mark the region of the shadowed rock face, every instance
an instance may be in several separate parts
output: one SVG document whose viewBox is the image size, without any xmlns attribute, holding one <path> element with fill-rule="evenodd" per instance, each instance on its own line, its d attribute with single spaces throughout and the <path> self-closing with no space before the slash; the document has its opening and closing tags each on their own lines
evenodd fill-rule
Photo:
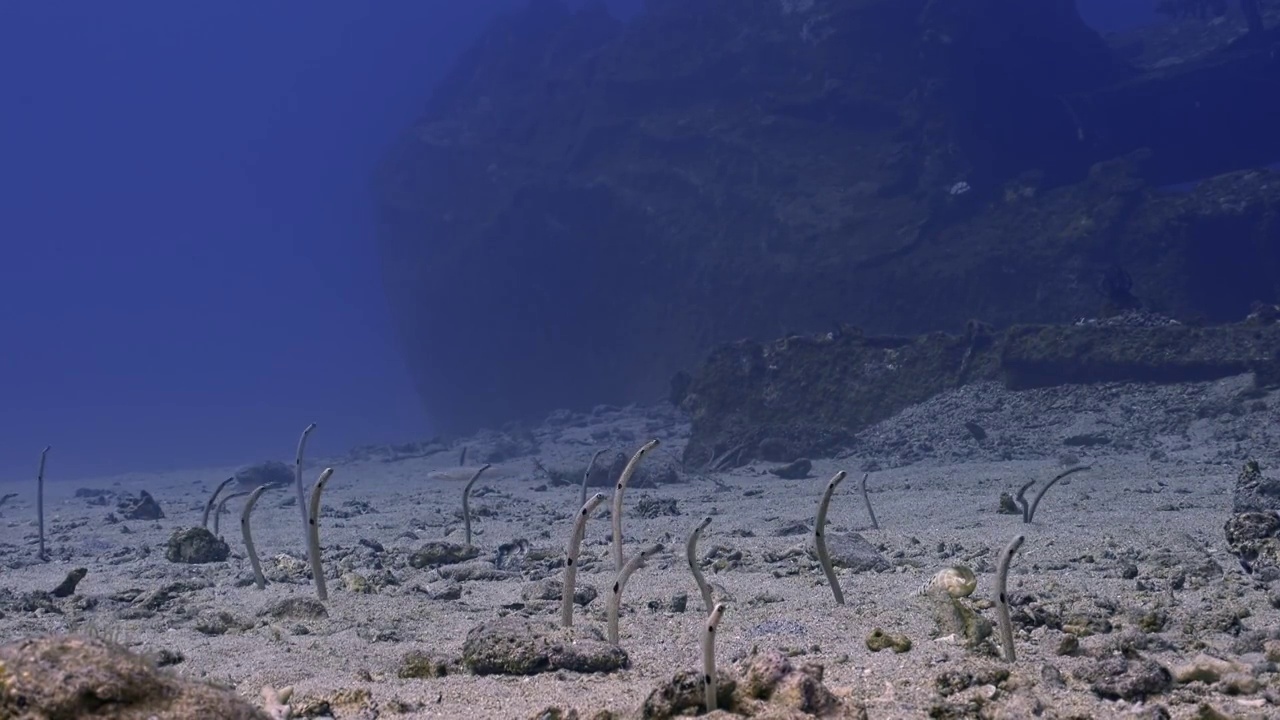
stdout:
<svg viewBox="0 0 1280 720">
<path fill-rule="evenodd" d="M 716 348 L 695 375 L 682 405 L 692 417 L 692 431 L 682 459 L 690 466 L 706 467 L 712 458 L 723 457 L 735 467 L 757 460 L 788 462 L 798 458 L 828 457 L 854 444 L 856 433 L 945 391 L 968 383 L 999 380 L 1014 389 L 1111 382 L 1172 383 L 1205 381 L 1252 373 L 1257 387 L 1275 387 L 1280 381 L 1280 326 L 1273 315 L 1225 325 L 1197 327 L 1129 313 L 1103 322 L 1044 326 L 1018 325 L 998 332 L 974 323 L 961 337 L 939 332 L 912 338 L 870 337 L 850 330 L 813 337 L 793 336 L 765 344 L 745 340 Z M 1064 440 L 1064 444 L 1087 444 L 1100 441 L 1087 435 Z"/>
<path fill-rule="evenodd" d="M 859 324 L 873 331 L 957 330 L 971 316 L 1003 323 L 1065 320 L 1097 309 L 1096 274 L 1122 261 L 1139 294 L 1174 312 L 1191 306 L 1186 289 L 1191 239 L 1158 242 L 1178 213 L 1142 214 L 1156 195 L 1124 170 L 1085 179 L 1094 158 L 1080 137 L 1105 120 L 1105 106 L 1077 100 L 1102 85 L 1129 83 L 1134 76 L 1077 17 L 1071 0 L 939 3 L 922 0 L 650 0 L 641 16 L 624 26 L 597 7 L 571 14 L 552 1 L 540 0 L 521 13 L 495 22 L 440 86 L 425 115 L 392 151 L 379 176 L 380 232 L 387 294 L 424 401 L 443 429 L 460 430 L 542 415 L 553 408 L 662 399 L 673 372 L 696 365 L 718 342 Z M 1116 243 L 1142 217 L 1145 244 Z"/>
</svg>

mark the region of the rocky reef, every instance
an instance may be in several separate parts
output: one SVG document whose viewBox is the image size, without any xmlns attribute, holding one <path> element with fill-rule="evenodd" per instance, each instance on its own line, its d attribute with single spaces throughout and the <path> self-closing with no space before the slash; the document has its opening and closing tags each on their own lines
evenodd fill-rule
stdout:
<svg viewBox="0 0 1280 720">
<path fill-rule="evenodd" d="M 1280 154 L 1280 135 L 1265 124 L 1280 100 L 1274 53 L 1213 26 L 1181 26 L 1181 46 L 1163 37 L 1102 38 L 1081 21 L 1071 0 L 947 3 L 924 0 L 650 0 L 641 15 L 624 24 L 596 5 L 573 13 L 552 0 L 539 0 L 493 24 L 439 86 L 425 113 L 389 154 L 376 182 L 386 286 L 408 361 L 425 401 L 443 428 L 459 430 L 599 403 L 657 399 L 675 371 L 697 365 L 718 342 L 860 325 L 872 332 L 915 333 L 957 328 L 974 316 L 996 325 L 1070 321 L 1113 299 L 1117 275 L 1146 306 L 1182 317 L 1239 318 L 1254 300 L 1273 301 L 1280 274 L 1280 184 L 1273 173 L 1240 169 Z M 1162 186 L 1218 175 L 1186 192 L 1170 192 Z"/>
<path fill-rule="evenodd" d="M 718 347 L 691 381 L 680 403 L 692 415 L 692 433 L 683 458 L 688 465 L 705 466 L 717 457 L 719 466 L 743 465 L 757 459 L 788 463 L 798 458 L 830 456 L 850 445 L 857 432 L 954 387 L 986 381 L 999 381 L 1011 389 L 1110 382 L 1179 383 L 1210 380 L 1251 373 L 1260 387 L 1274 387 L 1280 379 L 1280 328 L 1269 315 L 1256 314 L 1245 322 L 1205 327 L 1189 326 L 1133 311 L 1105 321 L 1084 321 L 1070 325 L 1016 325 L 1000 332 L 974 322 L 961 334 L 936 333 L 914 337 L 874 337 L 851 328 L 818 336 L 791 336 L 769 343 L 742 341 Z M 975 426 L 969 431 L 979 437 L 983 431 Z"/>
</svg>

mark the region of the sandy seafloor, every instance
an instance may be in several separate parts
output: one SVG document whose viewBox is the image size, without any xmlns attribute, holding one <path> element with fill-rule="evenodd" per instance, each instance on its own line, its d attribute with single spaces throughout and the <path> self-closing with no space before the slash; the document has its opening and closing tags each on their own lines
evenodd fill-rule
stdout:
<svg viewBox="0 0 1280 720">
<path fill-rule="evenodd" d="M 913 593 L 933 572 L 958 561 L 978 572 L 977 598 L 990 597 L 998 554 L 1014 534 L 1027 535 L 1009 576 L 1010 594 L 1028 593 L 1064 614 L 1105 620 L 1112 627 L 1080 638 L 1080 654 L 1059 655 L 1064 633 L 1043 627 L 1017 630 L 1018 659 L 1004 683 L 973 688 L 996 717 L 1162 717 L 1214 717 L 1280 717 L 1280 680 L 1265 658 L 1267 641 L 1280 636 L 1279 591 L 1246 574 L 1224 544 L 1232 487 L 1243 461 L 1255 456 L 1273 476 L 1280 446 L 1279 395 L 1250 393 L 1246 377 L 1208 383 L 1153 387 L 1113 385 L 1012 392 L 990 383 L 955 390 L 866 430 L 843 458 L 816 460 L 809 479 L 779 480 L 761 462 L 723 473 L 688 472 L 683 483 L 628 489 L 628 509 L 647 497 L 675 500 L 679 516 L 625 517 L 627 551 L 662 541 L 668 550 L 635 574 L 626 590 L 621 643 L 630 656 L 630 670 L 594 675 L 556 672 L 526 677 L 477 676 L 458 671 L 433 680 L 396 677 L 401 657 L 411 649 L 456 659 L 471 627 L 509 613 L 556 619 L 558 602 L 528 603 L 520 593 L 541 577 L 561 577 L 555 562 L 527 563 L 524 578 L 462 582 L 460 599 L 431 599 L 441 582 L 435 570 L 410 568 L 405 556 L 428 540 L 461 540 L 460 482 L 428 478 L 429 471 L 456 467 L 461 445 L 482 460 L 501 434 L 456 439 L 446 452 L 388 461 L 389 456 L 308 461 L 308 484 L 324 463 L 334 467 L 321 522 L 330 590 L 327 620 L 275 620 L 258 613 L 280 598 L 315 596 L 304 578 L 255 589 L 239 532 L 240 499 L 231 501 L 221 532 L 233 549 L 229 562 L 184 566 L 166 561 L 164 546 L 175 529 L 198 524 L 206 497 L 231 468 L 48 482 L 46 499 L 52 562 L 35 564 L 34 481 L 9 481 L 0 491 L 20 493 L 0 508 L 0 587 L 16 593 L 52 589 L 76 566 L 89 572 L 60 613 L 3 610 L 0 640 L 77 629 L 109 634 L 140 652 L 174 651 L 183 657 L 172 671 L 227 685 L 256 700 L 263 685 L 294 687 L 295 702 L 339 696 L 364 700 L 334 707 L 336 717 L 531 718 L 550 705 L 576 709 L 584 718 L 604 708 L 635 717 L 645 697 L 678 669 L 698 667 L 701 600 L 683 559 L 686 536 L 705 514 L 715 518 L 700 542 L 703 555 L 741 551 L 739 567 L 708 574 L 729 605 L 717 640 L 721 668 L 754 649 L 776 648 L 825 666 L 826 687 L 866 707 L 869 718 L 923 718 L 942 699 L 935 682 L 940 673 L 1001 667 L 994 653 L 968 650 L 933 634 L 934 622 Z M 475 487 L 476 541 L 486 562 L 500 544 L 519 539 L 562 556 L 580 488 L 551 484 L 536 465 L 579 473 L 596 449 L 630 452 L 653 436 L 669 460 L 679 455 L 690 431 L 687 419 L 671 408 L 600 408 L 531 428 L 540 450 L 499 463 Z M 1081 673 L 1126 646 L 1140 633 L 1140 654 L 1173 669 L 1204 653 L 1240 662 L 1253 682 L 1182 683 L 1143 702 L 1101 699 Z M 852 473 L 833 501 L 829 531 L 858 530 L 893 564 L 888 572 L 839 573 L 848 604 L 837 607 L 817 565 L 804 551 L 809 535 L 780 534 L 790 525 L 810 524 L 826 481 L 839 468 Z M 281 552 L 304 558 L 299 514 L 290 490 L 265 495 L 254 514 L 255 540 L 271 577 Z M 604 627 L 605 591 L 612 582 L 607 503 L 590 522 L 579 581 L 602 591 L 577 617 L 577 624 Z M 1049 491 L 1032 525 L 997 511 L 999 495 L 1035 477 L 1045 481 L 1075 461 L 1093 466 Z M 77 487 L 154 495 L 167 515 L 159 521 L 106 522 L 114 508 L 74 497 Z M 198 584 L 150 616 L 122 597 L 182 580 Z M 399 582 L 367 595 L 345 590 L 337 565 L 371 577 L 377 561 Z M 912 638 L 909 653 L 869 652 L 864 640 L 876 627 Z M 864 468 L 881 529 L 872 531 L 856 486 Z M 1138 619 L 1154 610 L 1168 617 L 1161 632 L 1138 633 Z M 1105 445 L 1064 446 L 1064 438 L 1085 433 L 1105 435 Z M 688 593 L 688 612 L 673 612 L 668 603 L 675 594 Z M 978 442 L 963 425 L 979 423 L 988 435 Z M 290 460 L 293 438 L 282 438 L 280 460 Z"/>
</svg>

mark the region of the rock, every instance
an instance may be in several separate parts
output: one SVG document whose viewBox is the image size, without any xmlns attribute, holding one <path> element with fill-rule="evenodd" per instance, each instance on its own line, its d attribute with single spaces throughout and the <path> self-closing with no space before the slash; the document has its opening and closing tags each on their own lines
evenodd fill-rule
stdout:
<svg viewBox="0 0 1280 720">
<path fill-rule="evenodd" d="M 1192 382 L 1236 376 L 1254 370 L 1270 376 L 1280 369 L 1276 350 L 1280 350 L 1280 325 L 1257 326 L 1244 321 L 1214 326 L 1196 326 L 1180 324 L 1138 325 L 1119 323 L 1090 323 L 1065 326 L 1027 326 L 1010 328 L 999 341 L 1002 347 L 1000 366 L 1006 386 L 1016 389 L 1100 382 Z"/>
<path fill-rule="evenodd" d="M 69 572 L 65 579 L 50 593 L 53 597 L 62 598 L 67 597 L 73 594 L 79 582 L 86 576 L 88 572 L 86 568 L 76 568 Z"/>
<path fill-rule="evenodd" d="M 850 569 L 854 572 L 879 572 L 891 569 L 892 563 L 858 532 L 829 532 L 825 535 L 831 562 L 834 567 Z"/>
<path fill-rule="evenodd" d="M 1006 492 L 1002 492 L 999 497 L 997 511 L 998 514 L 1023 515 L 1022 509 L 1020 508 L 1012 494 Z"/>
<path fill-rule="evenodd" d="M 147 491 L 143 490 L 137 498 L 127 498 L 120 501 L 117 506 L 117 510 L 125 520 L 155 520 L 164 518 L 165 516 L 158 503 Z"/>
<path fill-rule="evenodd" d="M 1078 668 L 1074 674 L 1081 680 L 1089 683 L 1093 692 L 1104 699 L 1136 702 L 1166 692 L 1172 685 L 1172 674 L 1163 666 L 1153 660 L 1145 659 L 1130 660 L 1123 657 L 1109 657 Z"/>
<path fill-rule="evenodd" d="M 812 462 L 807 459 L 801 458 L 780 467 L 770 469 L 768 472 L 782 479 L 801 479 L 809 477 L 812 467 Z"/>
<path fill-rule="evenodd" d="M 787 457 L 829 457 L 852 443 L 855 434 L 959 385 L 999 381 L 1010 389 L 1122 381 L 1166 383 L 1233 377 L 1252 371 L 1263 383 L 1268 376 L 1280 379 L 1280 324 L 1260 326 L 1246 322 L 1207 327 L 1178 324 L 1149 324 L 1129 316 L 1111 321 L 1064 326 L 1022 325 L 998 331 L 970 324 L 962 335 L 935 333 L 912 337 L 876 337 L 848 327 L 816 336 L 791 336 L 770 342 L 743 340 L 715 348 L 695 374 L 684 406 L 692 415 L 692 434 L 684 452 L 685 463 L 701 467 L 711 458 L 741 445 L 736 455 L 738 465 L 763 457 L 765 445 Z M 1110 443 L 1110 438 L 1094 433 L 1066 438 L 1072 446 Z M 833 377 L 832 367 L 850 368 Z"/>
<path fill-rule="evenodd" d="M 307 561 L 286 553 L 281 553 L 272 558 L 272 575 L 270 579 L 277 582 L 283 582 L 306 583 L 310 582 L 310 567 Z"/>
<path fill-rule="evenodd" d="M 172 603 L 184 595 L 192 593 L 202 588 L 207 587 L 207 583 L 184 581 L 176 581 L 164 585 L 148 594 L 144 595 L 137 599 L 137 605 L 152 611 L 158 611 L 170 609 Z"/>
<path fill-rule="evenodd" d="M 302 619 L 319 619 L 328 617 L 328 612 L 323 603 L 317 599 L 309 597 L 291 597 L 274 602 L 259 614 L 279 619 L 287 618 Z"/>
<path fill-rule="evenodd" d="M 944 670 L 934 677 L 934 686 L 939 694 L 946 697 L 961 693 L 972 688 L 986 686 L 1000 688 L 1009 680 L 1010 674 L 1007 666 L 982 663 L 974 663 L 965 668 Z"/>
<path fill-rule="evenodd" d="M 219 636 L 235 630 L 242 631 L 250 629 L 253 625 L 239 619 L 230 613 L 225 611 L 203 613 L 197 618 L 194 628 L 197 632 L 210 636 Z"/>
<path fill-rule="evenodd" d="M 1273 512 L 1241 512 L 1230 516 L 1224 526 L 1228 550 L 1238 558 L 1243 568 L 1251 574 L 1255 573 L 1267 579 L 1280 572 L 1280 516 Z"/>
<path fill-rule="evenodd" d="M 150 661 L 99 638 L 60 635 L 19 640 L 0 646 L 0 718 L 73 718 L 108 717 L 103 711 L 109 706 L 109 717 L 116 720 L 187 720 L 191 718 L 219 718 L 225 720 L 272 720 L 269 716 L 242 699 L 233 691 L 182 678 L 157 669 Z"/>
<path fill-rule="evenodd" d="M 1253 512 L 1280 512 L 1280 481 L 1264 476 L 1260 464 L 1255 460 L 1250 460 L 1244 464 L 1233 488 L 1232 505 L 1234 513 Z"/>
<path fill-rule="evenodd" d="M 863 321 L 878 331 L 918 332 L 958 327 L 974 315 L 996 323 L 1065 321 L 1097 310 L 1103 256 L 1129 265 L 1134 293 L 1181 314 L 1242 315 L 1253 297 L 1273 297 L 1277 271 L 1267 249 L 1279 190 L 1273 174 L 1251 170 L 1174 195 L 1158 186 L 1254 165 L 1280 142 L 1264 123 L 1240 123 L 1238 107 L 1274 106 L 1267 43 L 1142 76 L 1081 20 L 1072 3 L 792 0 L 754 3 L 708 0 L 698 3 L 652 2 L 625 24 L 594 3 L 575 13 L 556 2 L 536 2 L 496 21 L 439 85 L 423 117 L 407 130 L 378 175 L 379 233 L 390 305 L 404 336 L 408 363 L 428 403 L 454 432 L 504 419 L 539 417 L 553 408 L 681 395 L 688 383 L 668 380 L 726 338 L 771 336 L 778 328 Z M 481 284 L 503 289 L 461 316 L 422 310 L 447 306 Z M 1132 178 L 1110 160 L 1141 147 L 1156 149 Z M 1171 106 L 1201 118 L 1196 124 L 1158 122 Z M 439 337 L 471 352 L 439 352 Z M 527 362 L 505 362 L 510 347 L 519 347 Z M 1246 226 L 1224 241 L 1221 226 Z M 1222 246 L 1217 263 L 1196 262 Z M 1100 238 L 1126 238 L 1118 251 Z"/>
<path fill-rule="evenodd" d="M 968 345 L 963 338 L 938 334 L 917 338 L 870 338 L 851 328 L 814 337 L 791 336 L 768 344 L 746 340 L 715 348 L 697 372 L 685 405 L 692 417 L 692 435 L 683 454 L 686 464 L 702 466 L 711 458 L 741 445 L 737 465 L 762 457 L 766 446 L 771 457 L 828 457 L 847 444 L 859 430 L 958 384 L 957 370 Z M 976 379 L 994 373 L 995 356 L 989 348 L 971 365 L 970 376 Z M 858 369 L 840 374 L 837 385 L 827 372 L 832 366 Z"/>
<path fill-rule="evenodd" d="M 404 641 L 403 635 L 398 627 L 386 622 L 361 624 L 356 628 L 356 636 L 369 643 L 399 643 Z"/>
<path fill-rule="evenodd" d="M 435 657 L 421 650 L 413 650 L 402 656 L 397 672 L 397 677 L 408 679 L 427 679 L 443 677 L 449 674 L 449 668 L 451 661 Z"/>
<path fill-rule="evenodd" d="M 679 370 L 671 377 L 669 385 L 668 401 L 675 407 L 679 407 L 683 401 L 687 394 L 692 378 L 690 374 L 683 370 Z"/>
<path fill-rule="evenodd" d="M 1267 640 L 1264 644 L 1265 659 L 1269 662 L 1276 663 L 1280 663 L 1280 640 L 1273 639 L 1271 640 Z"/>
<path fill-rule="evenodd" d="M 454 580 L 441 580 L 441 581 L 428 584 L 425 588 L 417 588 L 431 599 L 438 600 L 456 600 L 461 598 L 462 594 L 462 584 Z"/>
<path fill-rule="evenodd" d="M 289 486 L 294 485 L 296 481 L 293 467 L 280 461 L 270 460 L 242 467 L 235 472 L 234 477 L 239 488 L 246 491 L 251 491 L 262 485 L 270 487 Z"/>
<path fill-rule="evenodd" d="M 736 688 L 735 696 L 736 704 L 748 706 L 747 698 L 763 699 L 771 709 L 798 712 L 821 717 L 851 717 L 862 713 L 843 703 L 828 689 L 823 685 L 823 669 L 821 665 L 806 663 L 798 667 L 777 651 L 762 652 L 749 658 L 742 672 L 742 677 Z"/>
<path fill-rule="evenodd" d="M 1071 447 L 1089 447 L 1111 444 L 1111 439 L 1103 433 L 1084 433 L 1065 437 L 1062 441 L 1063 445 Z"/>
<path fill-rule="evenodd" d="M 974 440 L 980 443 L 987 439 L 988 434 L 984 428 L 976 422 L 969 421 L 962 423 L 966 430 Z"/>
<path fill-rule="evenodd" d="M 343 587 L 347 592 L 355 594 L 372 594 L 376 592 L 376 589 L 364 575 L 356 572 L 346 572 L 341 575 L 340 580 Z"/>
<path fill-rule="evenodd" d="M 878 652 L 885 649 L 892 649 L 894 653 L 902 654 L 911 650 L 913 644 L 909 637 L 899 634 L 888 634 L 880 628 L 875 628 L 865 640 L 866 647 L 872 652 Z"/>
<path fill-rule="evenodd" d="M 171 563 L 200 564 L 225 561 L 229 557 L 230 551 L 228 544 L 204 527 L 192 527 L 194 528 L 176 530 L 167 542 L 166 557 Z"/>
<path fill-rule="evenodd" d="M 581 720 L 581 717 L 575 709 L 566 709 L 555 706 L 549 706 L 535 714 L 530 720 Z M 614 720 L 615 716 L 606 710 L 593 716 L 593 720 Z"/>
<path fill-rule="evenodd" d="M 489 560 L 476 560 L 454 565 L 447 565 L 439 567 L 437 571 L 441 578 L 460 582 L 467 581 L 501 581 L 519 577 L 518 573 L 508 571 L 498 570 Z"/>
<path fill-rule="evenodd" d="M 477 558 L 480 553 L 479 548 L 462 544 L 443 541 L 431 541 L 409 555 L 408 562 L 412 567 L 420 569 L 461 563 Z"/>
<path fill-rule="evenodd" d="M 522 538 L 518 538 L 509 542 L 503 543 L 496 549 L 492 561 L 495 567 L 500 570 L 519 571 L 525 567 L 525 562 L 529 557 L 530 543 Z"/>
<path fill-rule="evenodd" d="M 608 644 L 595 628 L 563 628 L 550 622 L 505 618 L 478 625 L 468 632 L 463 649 L 463 663 L 475 674 L 529 675 L 560 670 L 589 673 L 614 671 L 626 667 L 629 661 L 626 652 L 620 647 Z"/>
<path fill-rule="evenodd" d="M 681 514 L 677 507 L 677 502 L 674 498 L 666 497 L 657 498 L 647 495 L 643 495 L 636 501 L 633 511 L 636 516 L 648 519 L 653 519 L 664 516 L 677 516 Z"/>
<path fill-rule="evenodd" d="M 552 578 L 545 578 L 533 584 L 522 587 L 520 594 L 521 599 L 527 602 L 538 601 L 557 601 L 561 599 L 563 590 L 563 581 Z"/>
<path fill-rule="evenodd" d="M 661 684 L 648 695 L 641 709 L 640 717 L 646 720 L 667 720 L 690 716 L 705 710 L 704 700 L 705 696 L 704 675 L 696 670 L 689 669 L 677 672 L 672 679 Z M 736 679 L 723 669 L 717 667 L 717 706 L 721 709 L 731 713 L 735 700 Z"/>
<path fill-rule="evenodd" d="M 0 617 L 7 613 L 17 612 L 28 613 L 43 612 L 58 615 L 63 613 L 62 609 L 58 607 L 50 593 L 42 591 L 34 591 L 17 594 L 6 588 L 0 590 Z"/>
<path fill-rule="evenodd" d="M 867 717 L 865 710 L 849 701 L 842 701 L 823 684 L 824 669 L 821 665 L 807 663 L 798 667 L 776 650 L 751 655 L 732 672 L 721 667 L 717 669 L 717 706 L 725 716 L 781 718 L 818 717 L 834 720 L 853 720 Z M 703 678 L 696 670 L 683 670 L 651 692 L 642 706 L 640 716 L 648 720 L 665 720 L 693 715 L 705 710 Z"/>
<path fill-rule="evenodd" d="M 1212 684 L 1232 673 L 1249 673 L 1249 667 L 1243 664 L 1217 658 L 1201 653 L 1195 657 L 1189 662 L 1174 668 L 1171 672 L 1172 677 L 1175 682 L 1182 684 L 1199 681 L 1208 684 Z"/>
<path fill-rule="evenodd" d="M 557 603 L 561 601 L 563 593 L 563 581 L 558 578 L 545 578 L 531 585 L 525 586 L 521 591 L 521 598 L 527 602 L 539 601 Z M 593 587 L 578 581 L 574 587 L 574 604 L 580 606 L 586 606 L 598 597 L 598 591 Z"/>
<path fill-rule="evenodd" d="M 1184 583 L 1188 582 L 1194 587 L 1214 582 L 1222 576 L 1224 569 L 1212 556 L 1204 552 L 1202 543 L 1185 532 L 1169 532 L 1162 546 L 1152 549 L 1149 559 L 1154 575 L 1167 577 L 1172 581 Z"/>
<path fill-rule="evenodd" d="M 802 521 L 797 520 L 786 524 L 776 529 L 773 534 L 778 537 L 808 536 L 813 532 L 808 524 Z"/>
<path fill-rule="evenodd" d="M 962 640 L 964 646 L 971 649 L 977 648 L 992 636 L 993 629 L 990 622 L 963 600 L 951 597 L 944 593 L 929 593 L 921 596 L 921 602 L 931 613 L 935 620 L 937 636 L 954 636 Z"/>
<path fill-rule="evenodd" d="M 78 488 L 74 493 L 74 497 L 79 498 L 85 498 L 94 499 L 104 497 L 108 497 L 114 494 L 114 491 L 106 489 L 84 488 Z"/>
</svg>

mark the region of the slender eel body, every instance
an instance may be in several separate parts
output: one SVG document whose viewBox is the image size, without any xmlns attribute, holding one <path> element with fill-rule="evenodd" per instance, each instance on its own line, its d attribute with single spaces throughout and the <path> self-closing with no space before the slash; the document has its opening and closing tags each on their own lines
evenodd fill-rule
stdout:
<svg viewBox="0 0 1280 720">
<path fill-rule="evenodd" d="M 214 514 L 214 525 L 213 534 L 219 537 L 220 529 L 220 518 L 228 501 L 237 497 L 247 495 L 248 491 L 242 491 L 229 494 L 223 497 L 219 502 L 216 510 Z"/>
<path fill-rule="evenodd" d="M 644 456 L 659 444 L 659 440 L 653 439 L 637 450 L 625 467 L 616 485 L 613 499 L 612 512 L 613 553 L 616 569 L 622 571 L 624 564 L 624 559 L 622 547 L 622 522 L 621 518 L 624 492 L 629 481 Z"/>
<path fill-rule="evenodd" d="M 581 543 L 585 535 L 587 521 L 592 513 L 603 503 L 606 497 L 603 493 L 597 493 L 584 504 L 577 516 L 568 546 L 562 594 L 561 621 L 562 627 L 571 627 L 573 618 L 573 605 L 575 590 L 576 576 Z"/>
<path fill-rule="evenodd" d="M 717 674 L 715 658 L 715 636 L 726 606 L 722 604 L 717 604 L 711 612 L 704 627 L 701 645 L 703 657 L 703 666 L 704 702 L 708 713 L 717 710 Z"/>
<path fill-rule="evenodd" d="M 585 504 L 587 500 L 587 484 L 591 475 L 591 471 L 594 467 L 597 460 L 604 450 L 603 449 L 595 451 L 584 473 L 581 488 L 581 494 L 580 505 Z"/>
<path fill-rule="evenodd" d="M 867 481 L 870 473 L 864 473 L 861 483 L 861 491 L 867 511 L 871 521 L 872 529 L 879 530 L 879 525 L 871 503 L 867 489 Z"/>
<path fill-rule="evenodd" d="M 1024 515 L 1024 522 L 1028 523 L 1032 522 L 1037 508 L 1041 500 L 1049 489 L 1065 477 L 1078 472 L 1091 470 L 1091 466 L 1076 466 L 1065 471 L 1059 474 L 1052 479 L 1038 491 L 1029 508 L 1025 508 Z"/>
<path fill-rule="evenodd" d="M 846 476 L 846 471 L 838 471 L 828 483 L 819 506 L 815 522 L 814 540 L 816 552 L 823 570 L 831 587 L 836 603 L 843 605 L 845 601 L 827 549 L 825 538 L 825 525 L 830 502 L 834 491 Z"/>
<path fill-rule="evenodd" d="M 310 498 L 308 522 L 308 553 L 314 579 L 318 599 L 322 601 L 327 600 L 327 589 L 320 550 L 318 522 L 321 503 L 320 500 L 323 489 L 333 473 L 333 468 L 326 468 L 321 474 L 313 487 Z"/>
<path fill-rule="evenodd" d="M 619 617 L 622 593 L 629 578 L 638 568 L 642 567 L 647 559 L 663 550 L 663 545 L 655 544 L 644 549 L 632 556 L 619 573 L 612 587 L 606 608 L 608 628 L 607 636 L 610 643 L 614 645 L 619 645 Z"/>
<path fill-rule="evenodd" d="M 704 607 L 710 613 L 714 607 L 713 596 L 711 588 L 700 568 L 700 564 L 697 554 L 697 543 L 703 531 L 712 521 L 712 517 L 705 517 L 695 528 L 689 538 L 686 548 L 686 559 L 703 599 Z"/>
<path fill-rule="evenodd" d="M 473 486 L 483 473 L 492 466 L 489 464 L 485 464 L 477 470 L 464 487 L 462 500 L 463 508 L 465 543 L 469 548 L 472 544 L 471 515 L 469 501 L 469 497 Z"/>
<path fill-rule="evenodd" d="M 297 501 L 301 516 L 305 541 L 309 537 L 308 522 L 309 522 L 306 499 L 302 476 L 304 452 L 308 437 L 317 427 L 316 423 L 311 423 L 303 430 L 298 443 L 295 458 L 295 486 Z"/>
<path fill-rule="evenodd" d="M 219 496 L 226 486 L 236 480 L 235 475 L 222 481 L 215 489 L 205 505 L 202 516 L 201 526 L 207 528 L 210 515 Z"/>
<path fill-rule="evenodd" d="M 253 490 L 246 501 L 241 517 L 241 526 L 243 538 L 248 556 L 254 573 L 255 583 L 260 590 L 265 588 L 265 578 L 262 571 L 261 564 L 252 539 L 250 524 L 251 513 L 256 503 L 268 486 L 262 485 Z"/>
<path fill-rule="evenodd" d="M 38 525 L 38 558 L 43 561 L 47 559 L 45 540 L 44 501 L 44 478 L 47 456 L 52 446 L 46 446 L 41 452 L 37 478 L 37 503 Z"/>
<path fill-rule="evenodd" d="M 1022 545 L 1025 539 L 1023 535 L 1018 535 L 1012 539 L 1001 554 L 997 571 L 995 593 L 994 598 L 1004 657 L 1006 661 L 1011 663 L 1016 661 L 1016 652 L 1014 647 L 1013 630 L 1007 595 L 1007 578 L 1009 567 L 1013 557 Z"/>
</svg>

